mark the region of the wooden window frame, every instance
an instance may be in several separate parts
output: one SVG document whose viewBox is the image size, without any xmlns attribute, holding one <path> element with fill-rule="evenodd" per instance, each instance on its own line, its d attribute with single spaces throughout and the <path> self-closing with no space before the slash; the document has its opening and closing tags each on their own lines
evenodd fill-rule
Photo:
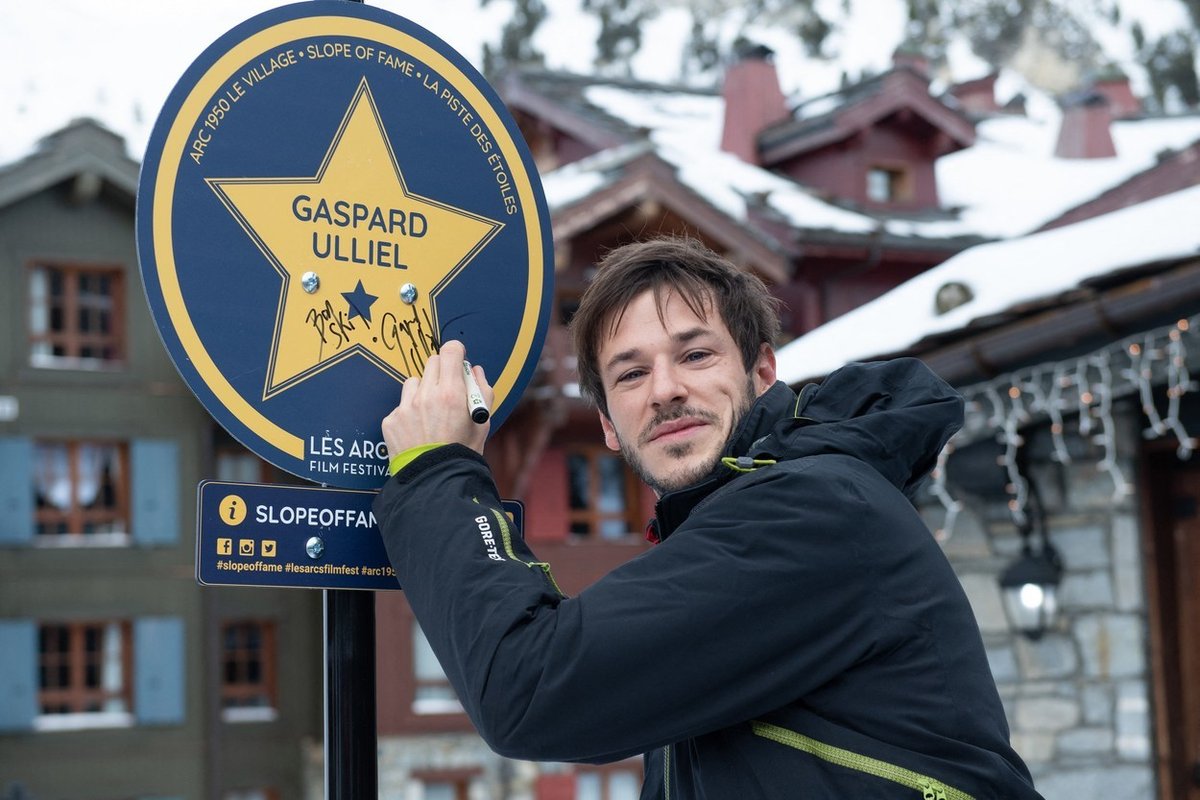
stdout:
<svg viewBox="0 0 1200 800">
<path fill-rule="evenodd" d="M 100 714 L 107 713 L 102 706 L 113 700 L 120 700 L 124 707 L 122 714 L 132 710 L 132 627 L 127 620 L 89 620 L 85 621 L 45 621 L 38 624 L 38 707 L 40 716 L 57 716 L 71 714 Z M 111 625 L 119 626 L 121 645 L 121 687 L 115 691 L 101 686 L 88 687 L 88 670 L 90 665 L 101 681 L 104 667 L 103 638 Z M 66 645 L 65 651 L 47 652 L 46 639 L 49 629 L 65 629 Z M 66 686 L 46 686 L 49 673 L 66 667 Z M 96 629 L 101 640 L 98 649 L 89 655 L 86 646 L 87 629 Z"/>
<path fill-rule="evenodd" d="M 880 205 L 891 205 L 908 203 L 914 198 L 914 173 L 911 165 L 903 162 L 876 162 L 868 165 L 865 177 L 865 195 L 868 202 Z M 889 177 L 889 196 L 882 199 L 871 196 L 871 175 L 877 172 L 886 173 Z"/>
<path fill-rule="evenodd" d="M 223 718 L 227 721 L 268 721 L 274 719 L 278 705 L 277 679 L 278 657 L 278 636 L 275 621 L 259 619 L 232 619 L 222 622 L 220 634 L 220 700 Z M 247 646 L 244 634 L 238 633 L 237 645 L 232 652 L 227 644 L 231 629 L 252 629 L 256 629 L 259 636 L 259 648 L 256 652 Z M 258 661 L 259 679 L 254 681 L 248 679 L 230 680 L 229 667 L 232 660 L 236 671 L 243 679 L 250 674 L 250 665 Z"/>
<path fill-rule="evenodd" d="M 131 527 L 131 510 L 130 461 L 128 444 L 122 441 L 99 439 L 41 439 L 35 441 L 33 484 L 30 488 L 34 495 L 34 523 L 37 541 L 44 543 L 56 542 L 72 544 L 102 540 L 108 543 L 128 543 Z M 115 504 L 113 508 L 89 509 L 79 506 L 78 489 L 80 481 L 80 449 L 85 446 L 115 448 L 118 464 L 117 484 L 115 488 Z M 37 507 L 37 471 L 40 460 L 39 447 L 67 447 L 70 500 L 68 508 L 63 510 L 52 507 Z M 103 533 L 85 530 L 90 525 L 114 523 L 119 523 L 122 530 Z M 62 526 L 65 530 L 52 532 L 47 529 L 52 526 Z"/>
<path fill-rule="evenodd" d="M 90 264 L 39 260 L 29 264 L 27 279 L 28 294 L 27 331 L 29 338 L 29 364 L 36 368 L 61 369 L 97 369 L 122 367 L 126 361 L 125 310 L 125 269 L 114 264 Z M 109 278 L 109 332 L 83 332 L 79 323 L 81 312 L 86 305 L 79 289 L 83 276 Z M 45 331 L 34 331 L 35 299 L 33 295 L 35 274 L 40 271 L 47 273 L 46 295 L 41 300 L 45 317 Z M 51 316 L 56 305 L 49 293 L 49 275 L 54 272 L 61 273 L 64 283 L 61 305 L 62 330 L 51 329 Z M 111 357 L 82 354 L 87 348 L 111 349 Z M 37 353 L 39 345 L 46 345 L 51 352 Z M 62 353 L 53 353 L 54 348 L 62 349 Z"/>
<path fill-rule="evenodd" d="M 572 508 L 570 495 L 567 499 L 567 517 L 569 534 L 572 538 L 593 541 L 616 540 L 638 534 L 641 525 L 642 511 L 640 501 L 640 481 L 619 454 L 599 445 L 577 445 L 566 445 L 565 452 L 567 467 L 568 494 L 571 492 L 572 475 L 570 465 L 573 456 L 583 456 L 587 461 L 589 506 L 585 508 Z M 618 512 L 603 512 L 596 507 L 595 502 L 599 496 L 601 484 L 599 464 L 600 459 L 615 459 L 620 462 L 624 484 L 625 508 Z M 627 530 L 623 536 L 610 538 L 603 536 L 600 532 L 602 523 L 613 520 L 623 521 Z M 587 532 L 572 530 L 577 525 L 586 526 Z"/>
</svg>

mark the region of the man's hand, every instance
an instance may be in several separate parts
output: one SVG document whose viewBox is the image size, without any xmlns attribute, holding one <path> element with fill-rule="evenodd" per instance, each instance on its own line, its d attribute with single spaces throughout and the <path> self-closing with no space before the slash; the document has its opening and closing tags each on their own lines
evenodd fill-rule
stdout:
<svg viewBox="0 0 1200 800">
<path fill-rule="evenodd" d="M 410 377 L 405 382 L 400 403 L 382 422 L 382 433 L 390 455 L 394 456 L 412 447 L 438 442 L 463 444 L 482 454 L 490 423 L 478 424 L 472 421 L 467 402 L 467 390 L 463 366 L 465 347 L 460 341 L 444 342 L 439 353 L 428 360 L 422 377 Z M 472 372 L 489 408 L 493 405 L 494 393 L 492 387 L 487 381 L 482 367 L 474 364 Z"/>
</svg>

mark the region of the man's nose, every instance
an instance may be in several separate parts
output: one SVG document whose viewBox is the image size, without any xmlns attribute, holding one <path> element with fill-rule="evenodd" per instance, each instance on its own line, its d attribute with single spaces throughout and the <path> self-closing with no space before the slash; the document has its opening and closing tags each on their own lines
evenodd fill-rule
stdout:
<svg viewBox="0 0 1200 800">
<path fill-rule="evenodd" d="M 679 369 L 672 363 L 661 363 L 654 366 L 651 378 L 651 401 L 654 406 L 661 406 L 675 404 L 684 402 L 687 397 L 687 389 Z"/>
</svg>

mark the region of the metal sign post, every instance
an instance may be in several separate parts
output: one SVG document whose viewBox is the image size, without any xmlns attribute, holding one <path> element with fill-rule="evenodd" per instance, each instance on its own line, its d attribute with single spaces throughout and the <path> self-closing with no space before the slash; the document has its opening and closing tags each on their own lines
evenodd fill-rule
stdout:
<svg viewBox="0 0 1200 800">
<path fill-rule="evenodd" d="M 339 800 L 377 797 L 377 733 L 376 728 L 375 607 L 373 594 L 344 590 L 324 590 L 325 653 L 325 706 L 326 710 L 325 771 L 326 797 Z"/>
<path fill-rule="evenodd" d="M 398 588 L 370 513 L 370 500 L 387 478 L 388 457 L 379 424 L 445 339 L 460 339 L 493 383 L 492 432 L 510 415 L 536 368 L 550 313 L 553 269 L 549 215 L 531 156 L 512 117 L 480 74 L 446 43 L 404 18 L 360 3 L 304 1 L 255 16 L 224 34 L 198 57 L 170 94 L 149 140 L 140 178 L 137 208 L 138 254 L 147 300 L 164 345 L 184 380 L 213 417 L 247 448 L 281 469 L 329 489 L 204 482 L 198 489 L 197 579 L 203 584 L 316 587 L 325 591 L 327 694 L 326 796 L 358 800 L 375 795 L 374 590 Z"/>
</svg>

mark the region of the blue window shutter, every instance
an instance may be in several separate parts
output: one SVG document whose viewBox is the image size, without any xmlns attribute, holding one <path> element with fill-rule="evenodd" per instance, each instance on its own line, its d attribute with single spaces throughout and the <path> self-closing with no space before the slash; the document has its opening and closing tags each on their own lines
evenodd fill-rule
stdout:
<svg viewBox="0 0 1200 800">
<path fill-rule="evenodd" d="M 179 467 L 178 446 L 174 441 L 158 439 L 136 439 L 131 446 L 132 498 L 132 536 L 138 544 L 173 544 L 179 539 Z"/>
<path fill-rule="evenodd" d="M 0 619 L 0 697 L 0 732 L 31 730 L 38 711 L 37 700 L 38 689 L 37 666 L 37 626 L 32 620 L 14 619 Z"/>
<path fill-rule="evenodd" d="M 178 617 L 142 617 L 136 619 L 134 625 L 134 664 L 135 714 L 139 724 L 177 724 L 183 722 L 185 714 L 185 648 L 183 619 Z"/>
<path fill-rule="evenodd" d="M 23 437 L 0 437 L 0 545 L 18 545 L 31 543 L 34 533 L 33 484 L 33 445 L 31 439 Z"/>
</svg>

